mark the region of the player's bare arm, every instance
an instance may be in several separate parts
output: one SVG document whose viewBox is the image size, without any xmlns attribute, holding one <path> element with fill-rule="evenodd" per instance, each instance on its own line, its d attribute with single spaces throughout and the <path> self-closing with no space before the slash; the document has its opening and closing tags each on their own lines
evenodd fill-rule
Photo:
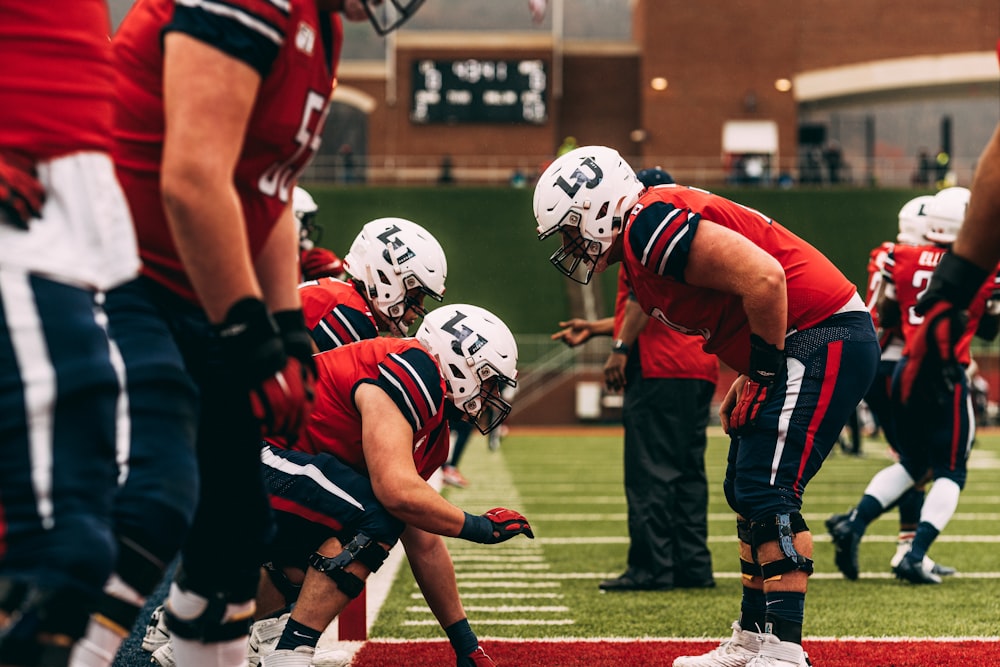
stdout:
<svg viewBox="0 0 1000 667">
<path fill-rule="evenodd" d="M 370 384 L 363 384 L 355 392 L 354 401 L 362 417 L 362 445 L 365 459 L 374 492 L 386 510 L 405 523 L 438 535 L 457 536 L 464 525 L 464 512 L 447 501 L 418 475 L 413 459 L 413 430 L 390 397 L 382 389 Z"/>
<path fill-rule="evenodd" d="M 233 174 L 261 78 L 251 67 L 202 42 L 181 33 L 171 32 L 164 39 L 164 81 L 165 135 L 161 185 L 166 213 L 178 251 L 193 285 L 210 319 L 214 322 L 222 321 L 231 305 L 244 297 L 262 295 L 251 262 L 241 206 L 233 181 Z"/>
<path fill-rule="evenodd" d="M 784 269 L 776 259 L 743 236 L 711 221 L 701 220 L 692 242 L 684 279 L 690 284 L 741 296 L 751 332 L 761 337 L 765 342 L 783 350 L 787 326 L 787 292 Z"/>
<path fill-rule="evenodd" d="M 971 261 L 982 269 L 992 270 L 1000 259 L 1000 174 L 1000 126 L 999 124 L 979 158 L 971 189 L 971 195 L 964 223 L 952 248 L 954 253 Z"/>
<path fill-rule="evenodd" d="M 273 230 L 265 245 L 254 261 L 254 268 L 263 293 L 263 298 L 268 307 L 271 313 L 302 308 L 297 287 L 299 274 L 298 257 L 298 233 L 291 207 L 287 207 Z"/>
<path fill-rule="evenodd" d="M 407 559 L 416 581 L 430 609 L 441 626 L 447 627 L 467 616 L 460 599 L 452 560 L 442 537 L 408 526 L 404 531 L 400 538 L 407 555 Z"/>
</svg>

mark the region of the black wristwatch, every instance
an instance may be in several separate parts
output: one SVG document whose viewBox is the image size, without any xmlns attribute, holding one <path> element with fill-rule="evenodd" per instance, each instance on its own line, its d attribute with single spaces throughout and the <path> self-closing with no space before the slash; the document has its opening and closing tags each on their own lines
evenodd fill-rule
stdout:
<svg viewBox="0 0 1000 667">
<path fill-rule="evenodd" d="M 612 346 L 612 352 L 615 353 L 627 355 L 629 354 L 630 349 L 629 345 L 625 343 L 622 339 L 615 339 Z"/>
</svg>

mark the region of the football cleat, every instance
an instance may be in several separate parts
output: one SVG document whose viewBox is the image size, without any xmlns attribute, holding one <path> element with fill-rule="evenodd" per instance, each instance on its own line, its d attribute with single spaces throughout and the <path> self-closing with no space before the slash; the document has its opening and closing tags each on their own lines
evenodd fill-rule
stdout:
<svg viewBox="0 0 1000 667">
<path fill-rule="evenodd" d="M 942 580 L 941 576 L 933 572 L 933 562 L 926 558 L 922 561 L 917 561 L 906 555 L 893 570 L 897 578 L 908 581 L 915 584 L 940 584 Z"/>
<path fill-rule="evenodd" d="M 292 650 L 285 649 L 281 650 L 276 650 L 264 656 L 261 663 L 261 667 L 309 667 L 312 663 L 315 652 L 315 648 L 310 646 L 299 646 Z"/>
<path fill-rule="evenodd" d="M 792 642 L 780 641 L 774 634 L 762 634 L 759 653 L 747 663 L 747 667 L 812 667 L 807 655 L 799 644 Z"/>
<path fill-rule="evenodd" d="M 444 484 L 458 488 L 466 488 L 470 482 L 462 475 L 456 467 L 448 465 L 442 467 L 442 481 Z"/>
<path fill-rule="evenodd" d="M 719 646 L 707 653 L 697 656 L 680 656 L 674 660 L 673 667 L 744 667 L 757 657 L 761 642 L 761 633 L 743 630 L 737 621 L 732 624 L 733 633 L 730 639 L 722 642 Z"/>
<path fill-rule="evenodd" d="M 141 645 L 142 649 L 150 653 L 154 653 L 159 648 L 169 643 L 170 635 L 169 631 L 166 626 L 165 611 L 164 606 L 160 605 L 154 609 L 149 619 Z"/>
<path fill-rule="evenodd" d="M 925 556 L 923 564 L 924 569 L 928 569 L 934 574 L 940 576 L 950 576 L 956 574 L 956 568 L 940 564 Z M 908 539 L 900 539 L 897 543 L 897 548 L 896 552 L 890 561 L 890 567 L 894 571 L 908 552 L 912 543 L 912 538 Z"/>
<path fill-rule="evenodd" d="M 249 667 L 259 667 L 262 657 L 274 651 L 290 616 L 289 612 L 276 617 L 263 619 L 254 623 L 251 627 L 248 644 L 248 659 Z"/>
<path fill-rule="evenodd" d="M 854 532 L 846 515 L 832 515 L 826 522 L 826 526 L 832 538 L 835 548 L 835 564 L 845 577 L 851 580 L 856 580 L 859 575 L 858 552 L 861 537 Z"/>
<path fill-rule="evenodd" d="M 177 664 L 173 654 L 172 644 L 168 641 L 152 652 L 151 659 L 151 663 L 160 667 L 177 667 Z"/>
</svg>

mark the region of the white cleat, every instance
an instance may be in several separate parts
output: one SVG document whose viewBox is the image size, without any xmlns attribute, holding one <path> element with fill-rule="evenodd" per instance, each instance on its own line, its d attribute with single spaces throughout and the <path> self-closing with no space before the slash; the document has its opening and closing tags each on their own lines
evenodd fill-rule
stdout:
<svg viewBox="0 0 1000 667">
<path fill-rule="evenodd" d="M 255 622 L 251 627 L 248 644 L 248 661 L 249 667 L 259 667 L 262 657 L 274 651 L 290 616 L 289 612 L 278 617 L 268 618 Z"/>
<path fill-rule="evenodd" d="M 801 645 L 793 642 L 780 641 L 774 634 L 762 634 L 759 654 L 747 663 L 747 667 L 811 667 L 811 663 Z"/>
<path fill-rule="evenodd" d="M 733 633 L 731 639 L 724 641 L 716 648 L 709 652 L 699 656 L 681 656 L 674 660 L 673 667 L 744 667 L 757 657 L 762 637 L 761 633 L 743 630 L 737 621 L 732 624 Z"/>
<path fill-rule="evenodd" d="M 152 653 L 169 642 L 170 636 L 169 631 L 166 626 L 165 611 L 164 606 L 160 605 L 153 610 L 146 628 L 141 647 L 145 651 Z"/>
</svg>

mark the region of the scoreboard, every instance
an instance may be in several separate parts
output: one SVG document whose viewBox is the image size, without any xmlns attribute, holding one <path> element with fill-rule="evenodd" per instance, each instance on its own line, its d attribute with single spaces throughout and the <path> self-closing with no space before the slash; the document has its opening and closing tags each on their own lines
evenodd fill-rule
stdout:
<svg viewBox="0 0 1000 667">
<path fill-rule="evenodd" d="M 418 124 L 443 123 L 510 123 L 543 124 L 547 119 L 547 92 L 548 80 L 545 62 L 539 59 L 499 60 L 466 59 L 462 60 L 429 60 L 425 59 L 412 62 L 412 90 L 410 112 L 411 121 Z"/>
</svg>

